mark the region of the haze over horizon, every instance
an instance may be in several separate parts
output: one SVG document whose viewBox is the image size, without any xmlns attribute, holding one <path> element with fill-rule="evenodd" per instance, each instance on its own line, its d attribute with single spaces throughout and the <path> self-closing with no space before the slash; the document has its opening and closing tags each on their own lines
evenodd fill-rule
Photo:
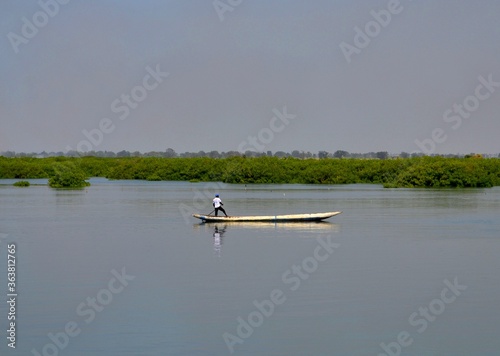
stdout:
<svg viewBox="0 0 500 356">
<path fill-rule="evenodd" d="M 259 0 L 113 1 L 40 0 L 25 2 L 8 1 L 0 3 L 0 151 L 35 152 L 75 149 L 103 151 L 163 151 L 169 147 L 178 152 L 255 150 L 262 151 L 334 151 L 362 152 L 487 153 L 500 153 L 500 70 L 499 23 L 500 2 L 489 0 L 478 3 L 464 0 L 435 2 L 430 0 L 338 1 Z"/>
</svg>

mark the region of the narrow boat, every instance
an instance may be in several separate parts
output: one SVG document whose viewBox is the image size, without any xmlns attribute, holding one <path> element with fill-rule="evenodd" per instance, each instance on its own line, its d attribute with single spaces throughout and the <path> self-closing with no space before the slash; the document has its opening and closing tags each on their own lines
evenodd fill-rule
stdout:
<svg viewBox="0 0 500 356">
<path fill-rule="evenodd" d="M 230 217 L 221 216 L 194 214 L 191 216 L 202 220 L 202 222 L 289 222 L 312 221 L 320 221 L 331 217 L 337 215 L 341 213 L 341 211 L 337 211 L 335 212 L 312 213 L 304 214 L 274 215 L 264 216 L 228 216 Z"/>
</svg>

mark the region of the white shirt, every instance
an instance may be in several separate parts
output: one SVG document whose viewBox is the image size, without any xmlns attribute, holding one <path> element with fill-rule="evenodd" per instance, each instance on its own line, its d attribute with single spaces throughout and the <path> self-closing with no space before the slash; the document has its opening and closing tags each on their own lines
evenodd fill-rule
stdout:
<svg viewBox="0 0 500 356">
<path fill-rule="evenodd" d="M 219 208 L 220 207 L 222 202 L 220 198 L 219 197 L 215 197 L 213 200 L 213 204 L 215 205 L 212 205 L 216 208 Z"/>
</svg>

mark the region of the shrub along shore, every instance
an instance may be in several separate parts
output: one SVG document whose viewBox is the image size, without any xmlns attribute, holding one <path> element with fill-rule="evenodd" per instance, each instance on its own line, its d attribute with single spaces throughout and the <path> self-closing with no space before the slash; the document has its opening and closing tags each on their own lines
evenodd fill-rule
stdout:
<svg viewBox="0 0 500 356">
<path fill-rule="evenodd" d="M 317 159 L 279 158 L 275 157 L 185 158 L 132 157 L 120 158 L 84 157 L 80 158 L 62 157 L 36 158 L 12 158 L 0 157 L 0 178 L 15 178 L 19 179 L 38 178 L 49 178 L 63 186 L 65 181 L 71 181 L 73 176 L 77 176 L 79 182 L 89 177 L 105 177 L 109 179 L 159 180 L 180 181 L 219 181 L 229 183 L 260 183 L 341 184 L 369 183 L 382 184 L 386 187 L 407 187 L 452 188 L 491 187 L 500 185 L 500 159 L 476 157 L 459 158 L 425 157 L 382 159 L 331 158 Z"/>
</svg>

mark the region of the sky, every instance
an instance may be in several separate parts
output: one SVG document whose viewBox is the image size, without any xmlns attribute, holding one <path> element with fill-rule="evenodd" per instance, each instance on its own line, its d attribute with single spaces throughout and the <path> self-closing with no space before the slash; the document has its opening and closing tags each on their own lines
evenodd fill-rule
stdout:
<svg viewBox="0 0 500 356">
<path fill-rule="evenodd" d="M 80 150 L 141 151 L 163 151 L 170 147 L 178 152 L 219 151 L 329 151 L 367 152 L 480 153 L 500 153 L 500 109 L 500 1 L 444 0 L 362 0 L 119 0 L 2 0 L 0 6 L 0 151 L 30 152 Z"/>
</svg>

